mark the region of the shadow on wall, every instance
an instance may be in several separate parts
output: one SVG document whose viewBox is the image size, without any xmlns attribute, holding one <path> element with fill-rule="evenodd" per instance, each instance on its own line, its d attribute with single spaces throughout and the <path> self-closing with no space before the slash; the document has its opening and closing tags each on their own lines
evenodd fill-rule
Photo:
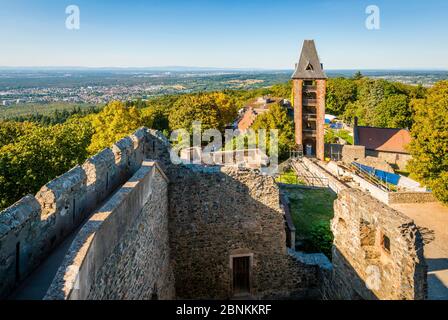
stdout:
<svg viewBox="0 0 448 320">
<path fill-rule="evenodd" d="M 181 299 L 227 299 L 240 295 L 261 298 L 318 298 L 317 287 L 318 268 L 300 263 L 287 254 L 284 214 L 280 207 L 279 190 L 273 178 L 261 175 L 249 170 L 238 170 L 230 168 L 208 168 L 192 166 L 188 168 L 180 168 L 175 177 L 171 177 L 170 194 L 170 241 L 175 269 L 176 287 L 176 296 Z"/>
<path fill-rule="evenodd" d="M 425 296 L 421 293 L 426 290 L 422 287 L 421 279 L 413 278 L 418 284 L 413 287 L 401 287 L 401 290 L 406 290 L 402 296 L 398 295 L 394 297 L 385 298 L 378 295 L 382 290 L 386 290 L 382 281 L 385 281 L 382 267 L 374 264 L 368 267 L 367 271 L 368 277 L 361 275 L 354 269 L 352 265 L 337 248 L 333 247 L 333 269 L 328 272 L 324 272 L 321 290 L 323 299 L 332 300 L 408 300 L 410 295 L 421 301 Z M 398 286 L 401 286 L 400 281 L 397 281 Z M 431 281 L 429 275 L 428 282 Z M 442 289 L 446 290 L 445 285 Z"/>
<path fill-rule="evenodd" d="M 370 285 L 375 286 L 380 284 L 376 282 L 375 276 L 372 277 L 372 281 L 370 284 L 363 279 L 339 250 L 334 246 L 332 251 L 333 273 L 327 275 L 329 278 L 329 282 L 324 283 L 323 294 L 324 297 L 331 300 L 380 300 L 371 289 Z"/>
<path fill-rule="evenodd" d="M 0 214 L 0 261 L 3 261 L 0 267 L 0 298 L 4 298 L 38 267 L 41 263 L 67 236 L 73 232 L 98 205 L 123 183 L 140 167 L 143 157 L 146 135 L 146 129 L 140 129 L 134 134 L 117 142 L 112 148 L 108 148 L 90 158 L 81 166 L 76 167 L 45 185 L 35 196 L 26 196 Z"/>
<path fill-rule="evenodd" d="M 441 259 L 427 259 L 428 267 L 428 299 L 433 300 L 448 300 L 448 259 L 443 258 Z"/>
<path fill-rule="evenodd" d="M 156 295 L 165 298 L 174 298 L 174 281 L 169 263 L 167 197 L 167 179 L 156 163 L 144 161 L 142 166 L 129 181 L 124 184 L 98 211 L 94 213 L 83 227 L 74 241 L 59 270 L 45 298 L 53 300 L 120 299 L 148 299 Z"/>
<path fill-rule="evenodd" d="M 404 300 L 421 300 L 427 297 L 427 267 L 423 252 L 423 240 L 417 227 L 411 219 L 376 200 L 369 195 L 354 189 L 341 191 L 335 205 L 335 216 L 332 222 L 332 229 L 334 234 L 333 261 L 334 267 L 332 277 L 335 296 L 342 299 L 350 299 L 358 295 L 361 299 Z M 368 290 L 363 283 L 367 284 Z"/>
</svg>

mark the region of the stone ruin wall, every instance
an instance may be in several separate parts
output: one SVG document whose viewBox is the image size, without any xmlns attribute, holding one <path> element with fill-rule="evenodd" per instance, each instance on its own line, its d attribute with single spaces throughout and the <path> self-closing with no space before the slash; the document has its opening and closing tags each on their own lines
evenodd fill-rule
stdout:
<svg viewBox="0 0 448 320">
<path fill-rule="evenodd" d="M 413 157 L 409 154 L 399 153 L 387 152 L 370 150 L 366 150 L 366 156 L 370 158 L 372 157 L 388 163 L 396 167 L 397 167 L 397 169 L 405 171 L 409 162 L 412 158 Z"/>
<path fill-rule="evenodd" d="M 109 256 L 97 274 L 87 299 L 92 300 L 124 300 L 175 299 L 175 283 L 169 244 L 168 221 L 168 179 L 158 167 L 154 167 L 152 181 L 150 181 L 150 188 L 149 197 L 132 224 L 122 237 L 119 244 Z"/>
<path fill-rule="evenodd" d="M 332 230 L 334 235 L 333 258 L 333 268 L 324 284 L 324 296 L 336 299 L 357 299 L 416 300 L 425 299 L 426 295 L 427 268 L 423 255 L 423 244 L 420 233 L 412 220 L 359 190 L 350 189 L 341 192 L 335 204 L 335 216 L 332 223 Z"/>
<path fill-rule="evenodd" d="M 193 299 L 204 298 L 223 299 L 232 298 L 231 268 L 231 255 L 250 255 L 252 263 L 251 278 L 251 294 L 258 298 L 319 298 L 318 282 L 319 268 L 315 263 L 306 263 L 287 252 L 284 213 L 280 207 L 278 187 L 271 177 L 263 176 L 251 170 L 242 171 L 230 168 L 173 165 L 169 158 L 170 147 L 167 140 L 151 131 L 145 139 L 145 157 L 157 159 L 161 173 L 166 172 L 170 181 L 169 187 L 152 180 L 150 189 L 158 194 L 147 201 L 131 223 L 123 218 L 138 211 L 134 208 L 121 212 L 128 202 L 127 197 L 112 197 L 104 207 L 94 214 L 80 232 L 47 294 L 46 299 L 150 299 L 155 297 L 162 299 L 182 298 Z M 144 198 L 147 191 L 138 192 Z M 128 189 L 129 180 L 122 188 Z M 141 185 L 147 185 L 143 178 Z M 169 238 L 170 246 L 166 245 Z M 155 274 L 159 275 L 156 282 Z"/>
<path fill-rule="evenodd" d="M 273 179 L 250 170 L 221 169 L 193 166 L 174 166 L 169 159 L 170 144 L 160 133 L 142 128 L 129 138 L 124 139 L 47 185 L 35 197 L 27 196 L 0 215 L 1 291 L 4 297 L 15 286 L 15 248 L 19 240 L 21 249 L 21 270 L 23 277 L 34 269 L 60 241 L 122 184 L 127 181 L 144 187 L 131 202 L 139 202 L 138 207 L 132 207 L 132 214 L 112 214 L 109 220 L 101 214 L 94 216 L 89 228 L 77 235 L 86 246 L 70 251 L 77 254 L 69 261 L 77 263 L 62 265 L 62 279 L 79 274 L 78 288 L 86 289 L 72 294 L 70 287 L 56 278 L 46 298 L 62 299 L 82 297 L 95 299 L 200 298 L 226 299 L 232 297 L 231 268 L 231 257 L 235 255 L 250 255 L 252 260 L 251 293 L 255 298 L 400 299 L 420 299 L 425 296 L 426 275 L 422 244 L 415 226 L 410 220 L 359 191 L 353 190 L 343 191 L 335 206 L 335 218 L 332 225 L 335 238 L 333 265 L 322 267 L 314 258 L 287 251 L 284 212 L 280 206 L 279 191 Z M 367 263 L 378 267 L 385 285 L 375 292 L 365 289 Z M 141 165 L 144 158 L 157 160 L 159 177 L 145 179 L 150 176 Z M 382 232 L 390 238 L 391 252 L 387 255 L 380 251 L 379 236 Z M 94 241 L 95 237 L 87 237 L 94 229 L 109 223 L 115 226 Z M 159 192 L 146 197 L 147 187 L 154 184 Z M 86 263 L 84 269 L 81 257 L 87 257 L 87 261 L 102 261 L 96 264 Z M 154 273 L 161 273 L 163 281 L 155 281 Z M 366 238 L 364 230 L 372 230 L 375 235 Z M 119 211 L 125 201 L 116 201 L 115 205 Z M 169 178 L 169 184 L 162 179 L 164 171 Z M 128 180 L 135 172 L 137 180 Z M 112 236 L 115 241 L 105 241 Z M 94 273 L 90 268 L 96 265 Z"/>
<path fill-rule="evenodd" d="M 80 225 L 82 221 L 118 187 L 126 181 L 141 165 L 144 155 L 147 129 L 142 128 L 132 135 L 119 141 L 109 148 L 90 158 L 82 165 L 76 167 L 45 185 L 35 196 L 30 195 L 25 197 L 9 208 L 0 213 L 0 298 L 7 297 L 16 286 L 18 282 L 31 273 L 49 253 Z"/>
<path fill-rule="evenodd" d="M 412 156 L 408 154 L 370 150 L 366 149 L 365 146 L 355 145 L 348 145 L 326 144 L 326 156 L 331 157 L 331 149 L 335 154 L 339 153 L 343 162 L 349 164 L 355 161 L 362 164 L 374 167 L 387 172 L 394 172 L 394 168 L 401 170 L 405 170 L 408 163 L 412 158 Z"/>
<path fill-rule="evenodd" d="M 84 225 L 73 242 L 44 299 L 95 300 L 132 300 L 171 299 L 175 298 L 173 269 L 170 259 L 170 251 L 168 239 L 168 179 L 156 162 L 144 161 L 141 167 L 130 180 L 123 185 L 100 209 L 96 211 Z"/>
<path fill-rule="evenodd" d="M 353 162 L 357 162 L 361 164 L 373 167 L 380 170 L 393 173 L 394 171 L 392 165 L 396 165 L 396 158 L 398 158 L 398 154 L 396 157 L 383 158 L 378 156 L 379 153 L 369 153 L 369 150 L 366 150 L 365 146 L 351 145 L 343 145 L 342 148 L 342 161 L 347 164 L 351 164 Z M 395 155 L 397 154 L 391 153 L 389 155 Z"/>
<path fill-rule="evenodd" d="M 198 167 L 195 169 L 179 171 L 177 177 L 172 177 L 173 184 L 170 193 L 170 239 L 175 269 L 177 297 L 183 299 L 230 299 L 233 295 L 231 257 L 237 255 L 251 256 L 250 293 L 255 298 L 318 298 L 318 266 L 300 262 L 288 253 L 286 245 L 286 238 L 284 212 L 280 207 L 279 190 L 273 178 L 261 175 L 250 170 L 245 171 L 229 168 L 218 169 Z"/>
</svg>

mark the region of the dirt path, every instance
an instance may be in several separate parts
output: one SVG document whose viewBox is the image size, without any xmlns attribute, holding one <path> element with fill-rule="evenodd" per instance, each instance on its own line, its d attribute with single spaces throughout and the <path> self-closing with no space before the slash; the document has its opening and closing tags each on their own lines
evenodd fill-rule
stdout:
<svg viewBox="0 0 448 320">
<path fill-rule="evenodd" d="M 426 203 L 422 204 L 402 204 L 392 205 L 393 208 L 409 216 L 419 227 L 423 236 L 425 244 L 424 250 L 424 254 L 428 264 L 428 298 L 431 300 L 448 300 L 448 208 L 439 203 Z"/>
</svg>

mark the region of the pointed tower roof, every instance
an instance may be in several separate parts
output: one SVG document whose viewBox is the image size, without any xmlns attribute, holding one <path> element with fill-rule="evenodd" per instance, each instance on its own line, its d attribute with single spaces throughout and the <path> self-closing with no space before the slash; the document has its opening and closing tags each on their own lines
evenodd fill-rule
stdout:
<svg viewBox="0 0 448 320">
<path fill-rule="evenodd" d="M 291 79 L 327 79 L 326 75 L 319 60 L 319 59 L 315 45 L 314 40 L 304 40 L 303 46 L 299 62 L 296 66 L 296 69 Z"/>
</svg>

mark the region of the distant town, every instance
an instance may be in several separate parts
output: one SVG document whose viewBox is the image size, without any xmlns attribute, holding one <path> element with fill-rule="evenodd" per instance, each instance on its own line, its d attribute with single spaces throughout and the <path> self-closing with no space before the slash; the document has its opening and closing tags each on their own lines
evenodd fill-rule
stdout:
<svg viewBox="0 0 448 320">
<path fill-rule="evenodd" d="M 293 70 L 267 71 L 221 70 L 173 70 L 115 69 L 74 69 L 70 70 L 56 69 L 45 70 L 33 69 L 8 69 L 0 69 L 0 107 L 11 107 L 16 105 L 33 104 L 65 103 L 86 104 L 103 104 L 115 100 L 121 101 L 139 99 L 145 100 L 151 97 L 160 95 L 231 89 L 235 90 L 261 88 L 288 81 Z M 416 71 L 360 70 L 363 74 L 373 78 L 381 79 L 428 87 L 432 86 L 435 82 L 448 77 L 448 71 Z M 351 77 L 357 70 L 331 70 L 327 72 L 329 77 Z"/>
</svg>

